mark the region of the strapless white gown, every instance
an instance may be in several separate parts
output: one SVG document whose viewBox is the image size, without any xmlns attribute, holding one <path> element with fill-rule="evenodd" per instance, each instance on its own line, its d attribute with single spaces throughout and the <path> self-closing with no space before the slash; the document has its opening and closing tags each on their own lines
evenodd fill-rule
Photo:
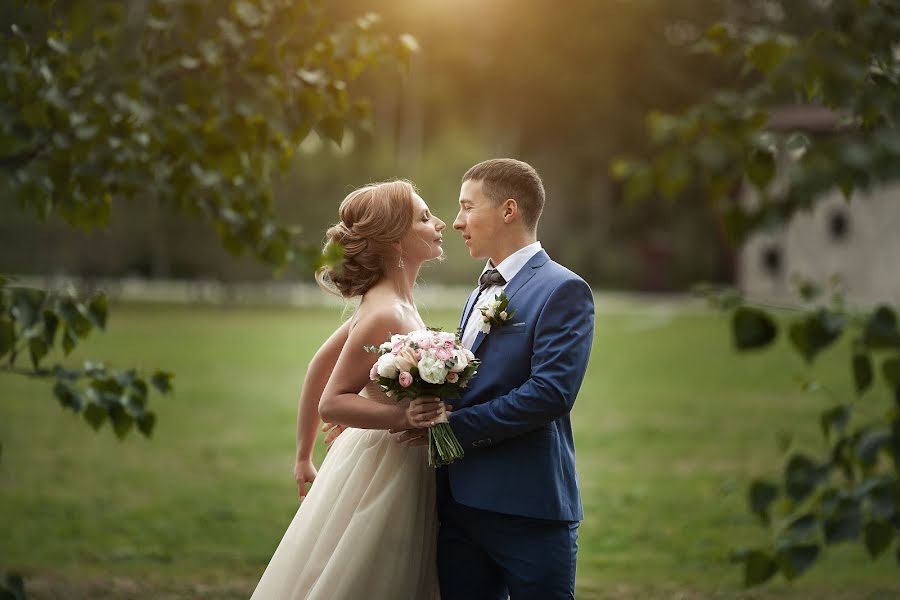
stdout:
<svg viewBox="0 0 900 600">
<path fill-rule="evenodd" d="M 332 444 L 312 486 L 284 535 L 250 600 L 439 600 L 436 560 L 437 523 L 434 472 L 427 464 L 427 447 L 412 448 L 397 443 L 385 430 L 345 429 Z"/>
</svg>

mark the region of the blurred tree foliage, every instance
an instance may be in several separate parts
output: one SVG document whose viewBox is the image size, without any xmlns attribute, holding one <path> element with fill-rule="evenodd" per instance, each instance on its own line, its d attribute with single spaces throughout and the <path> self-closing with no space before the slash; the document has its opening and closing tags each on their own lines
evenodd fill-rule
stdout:
<svg viewBox="0 0 900 600">
<path fill-rule="evenodd" d="M 682 289 L 699 278 L 730 281 L 733 262 L 716 215 L 704 204 L 676 205 L 660 197 L 645 203 L 625 203 L 621 186 L 610 179 L 606 164 L 619 153 L 643 153 L 648 141 L 639 134 L 645 113 L 652 108 L 676 111 L 705 97 L 712 89 L 738 81 L 736 70 L 692 49 L 708 26 L 721 19 L 743 24 L 763 23 L 774 18 L 788 31 L 808 31 L 821 15 L 813 7 L 772 14 L 774 2 L 726 0 L 573 0 L 564 7 L 534 0 L 515 1 L 435 0 L 414 3 L 398 0 L 332 0 L 322 6 L 330 18 L 341 23 L 373 9 L 384 16 L 383 30 L 414 33 L 422 49 L 411 59 L 409 78 L 384 70 L 361 73 L 357 85 L 373 102 L 374 128 L 346 138 L 339 152 L 330 144 L 307 143 L 292 159 L 291 175 L 277 188 L 273 210 L 284 222 L 301 222 L 310 242 L 335 218 L 337 204 L 350 188 L 371 180 L 398 176 L 413 179 L 442 218 L 454 214 L 460 177 L 468 166 L 489 156 L 512 155 L 532 162 L 544 176 L 551 199 L 540 234 L 552 253 L 601 287 L 625 287 L 652 290 Z M 20 223 L 0 224 L 2 235 L 19 240 L 7 255 L 7 262 L 45 273 L 50 267 L 45 248 L 56 248 L 53 265 L 71 272 L 110 276 L 128 272 L 142 275 L 239 279 L 268 277 L 270 273 L 248 261 L 230 262 L 199 224 L 147 204 L 112 207 L 114 228 L 107 234 L 87 238 L 54 226 L 41 236 Z M 473 265 L 450 244 L 450 261 L 427 275 L 429 280 L 469 281 Z M 62 247 L 78 249 L 64 258 Z"/>
<path fill-rule="evenodd" d="M 3 3 L 0 11 L 0 184 L 5 199 L 42 221 L 60 219 L 70 227 L 89 231 L 107 226 L 114 204 L 187 215 L 209 224 L 231 254 L 250 253 L 271 268 L 283 269 L 294 263 L 316 261 L 319 250 L 299 247 L 294 229 L 275 221 L 272 189 L 276 175 L 288 169 L 298 145 L 313 131 L 340 144 L 346 128 L 364 125 L 369 113 L 367 100 L 350 88 L 360 75 L 377 64 L 403 65 L 415 48 L 413 38 L 382 33 L 373 14 L 335 24 L 324 16 L 320 3 L 283 0 L 208 2 L 197 0 L 132 0 L 128 1 L 20 0 Z M 107 325 L 107 301 L 101 292 L 82 299 L 73 291 L 30 289 L 0 276 L 0 371 L 54 380 L 53 392 L 63 407 L 79 413 L 96 429 L 109 419 L 117 436 L 125 436 L 134 425 L 149 436 L 156 419 L 147 407 L 148 391 L 170 392 L 172 375 L 159 370 L 146 378 L 134 369 L 112 370 L 98 362 L 87 362 L 80 368 L 46 367 L 44 361 L 57 345 L 66 356 L 93 329 Z M 17 360 L 28 356 L 29 367 L 18 367 Z M 147 209 L 137 208 L 131 216 L 148 214 Z"/>
<path fill-rule="evenodd" d="M 874 186 L 900 178 L 900 0 L 833 0 L 815 3 L 820 14 L 815 31 L 799 35 L 774 26 L 747 28 L 724 22 L 710 27 L 696 47 L 717 57 L 745 77 L 738 88 L 726 90 L 679 113 L 653 112 L 647 117 L 652 151 L 646 160 L 617 160 L 612 171 L 623 179 L 626 193 L 635 199 L 660 195 L 674 199 L 698 194 L 721 215 L 731 239 L 738 243 L 764 227 L 783 227 L 801 211 L 810 210 L 832 190 L 839 189 L 849 202 Z M 863 544 L 873 559 L 893 548 L 900 563 L 900 335 L 896 308 L 886 303 L 861 314 L 846 307 L 839 287 L 826 295 L 827 282 L 800 280 L 799 290 L 805 303 L 783 314 L 757 305 L 732 290 L 705 290 L 714 304 L 730 312 L 735 348 L 747 352 L 771 346 L 783 328 L 791 346 L 810 367 L 823 352 L 849 337 L 852 351 L 846 374 L 856 398 L 843 399 L 832 393 L 832 405 L 818 417 L 826 447 L 820 455 L 789 448 L 780 481 L 755 480 L 749 492 L 750 508 L 772 532 L 772 546 L 737 552 L 736 557 L 744 566 L 747 586 L 763 583 L 778 573 L 791 580 L 808 570 L 828 545 L 849 541 Z M 769 118 L 771 108 L 787 101 L 824 106 L 837 115 L 834 135 L 813 139 L 800 130 L 774 129 Z M 801 383 L 810 392 L 821 388 L 810 373 Z M 744 185 L 750 187 L 750 195 L 736 193 Z M 784 3 L 787 13 L 797 5 Z"/>
</svg>

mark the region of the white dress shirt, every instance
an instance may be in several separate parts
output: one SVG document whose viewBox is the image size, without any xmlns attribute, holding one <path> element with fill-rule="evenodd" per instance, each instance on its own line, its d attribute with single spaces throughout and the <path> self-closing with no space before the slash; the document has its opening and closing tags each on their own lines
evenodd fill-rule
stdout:
<svg viewBox="0 0 900 600">
<path fill-rule="evenodd" d="M 535 242 L 524 247 L 512 254 L 495 267 L 494 267 L 489 259 L 481 274 L 496 267 L 507 283 L 501 286 L 494 285 L 485 289 L 478 297 L 463 330 L 462 341 L 464 347 L 471 349 L 479 331 L 479 327 L 483 317 L 479 309 L 491 301 L 504 290 L 508 284 L 533 256 L 543 249 L 540 242 Z"/>
</svg>

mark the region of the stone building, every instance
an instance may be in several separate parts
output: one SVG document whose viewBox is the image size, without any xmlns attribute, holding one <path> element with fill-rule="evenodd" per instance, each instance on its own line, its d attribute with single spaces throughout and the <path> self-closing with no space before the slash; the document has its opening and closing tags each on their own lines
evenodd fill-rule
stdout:
<svg viewBox="0 0 900 600">
<path fill-rule="evenodd" d="M 827 286 L 834 276 L 842 280 L 848 301 L 855 305 L 866 306 L 885 301 L 900 305 L 900 183 L 874 187 L 867 193 L 855 192 L 849 203 L 837 189 L 817 203 L 812 211 L 798 213 L 785 228 L 779 231 L 757 233 L 747 240 L 737 255 L 737 285 L 752 298 L 785 300 L 798 298 L 794 279 L 796 275 Z M 801 107 L 776 111 L 772 116 L 772 126 L 805 130 L 812 135 L 834 135 L 835 115 L 825 109 Z"/>
</svg>

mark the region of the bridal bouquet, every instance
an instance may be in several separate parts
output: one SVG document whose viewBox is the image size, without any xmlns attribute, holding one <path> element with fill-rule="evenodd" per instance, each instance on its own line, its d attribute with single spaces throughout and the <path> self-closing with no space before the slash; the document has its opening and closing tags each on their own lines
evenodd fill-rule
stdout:
<svg viewBox="0 0 900 600">
<path fill-rule="evenodd" d="M 377 381 L 388 396 L 401 400 L 425 395 L 436 396 L 443 400 L 460 398 L 460 391 L 476 373 L 479 362 L 469 350 L 463 347 L 459 336 L 436 329 L 427 328 L 404 335 L 393 335 L 390 340 L 378 346 L 366 346 L 366 350 L 380 355 L 370 373 L 371 381 Z M 446 465 L 463 456 L 463 450 L 449 426 L 446 414 L 441 414 L 437 420 L 437 424 L 429 429 L 429 465 L 435 467 Z"/>
</svg>

